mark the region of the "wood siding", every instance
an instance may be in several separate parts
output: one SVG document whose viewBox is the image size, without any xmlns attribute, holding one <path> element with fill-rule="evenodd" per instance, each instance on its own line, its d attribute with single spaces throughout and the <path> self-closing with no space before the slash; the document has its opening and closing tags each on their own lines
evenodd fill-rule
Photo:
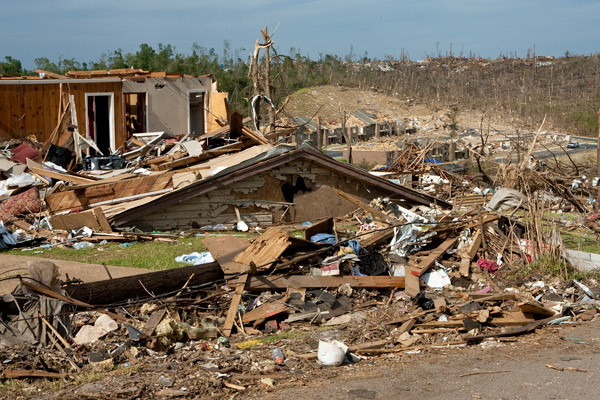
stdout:
<svg viewBox="0 0 600 400">
<path fill-rule="evenodd" d="M 224 224 L 230 225 L 237 222 L 235 208 L 237 207 L 243 220 L 250 225 L 264 225 L 279 223 L 281 219 L 286 222 L 301 222 L 330 216 L 340 217 L 356 208 L 353 204 L 337 195 L 335 188 L 351 193 L 367 203 L 375 197 L 389 195 L 373 187 L 367 187 L 362 182 L 306 160 L 297 160 L 290 163 L 253 176 L 170 206 L 165 210 L 149 214 L 127 224 L 145 230 L 164 230 L 197 229 L 207 225 Z M 287 182 L 292 188 L 298 186 L 298 177 L 302 177 L 306 190 L 300 190 L 292 196 L 293 206 L 289 207 L 281 187 Z"/>
<path fill-rule="evenodd" d="M 38 141 L 42 142 L 48 139 L 58 122 L 59 114 L 60 83 L 35 83 L 19 84 L 0 84 L 0 140 L 17 139 L 24 138 L 31 135 L 35 135 Z M 74 95 L 78 120 L 79 132 L 85 137 L 86 132 L 85 93 L 114 93 L 115 144 L 117 148 L 127 139 L 124 124 L 124 104 L 122 96 L 122 82 L 88 82 L 84 83 L 75 83 L 63 84 L 63 90 L 67 93 Z"/>
</svg>

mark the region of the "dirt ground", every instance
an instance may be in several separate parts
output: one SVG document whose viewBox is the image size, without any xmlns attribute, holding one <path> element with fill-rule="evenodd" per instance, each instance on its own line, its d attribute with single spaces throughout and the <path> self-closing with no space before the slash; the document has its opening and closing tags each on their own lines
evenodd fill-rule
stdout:
<svg viewBox="0 0 600 400">
<path fill-rule="evenodd" d="M 350 366 L 321 368 L 311 379 L 283 383 L 281 388 L 255 396 L 264 399 L 298 398 L 303 399 L 453 399 L 594 399 L 598 397 L 596 385 L 600 368 L 600 330 L 600 320 L 575 326 L 549 327 L 535 333 L 505 342 L 494 341 L 457 349 L 436 349 L 427 353 L 394 355 L 371 358 Z M 565 369 L 561 371 L 549 368 L 546 364 Z M 566 370 L 570 366 L 586 372 Z"/>
<path fill-rule="evenodd" d="M 241 344 L 261 338 L 234 334 L 228 347 L 216 347 L 218 340 L 190 341 L 163 351 L 152 352 L 144 343 L 128 340 L 125 327 L 92 345 L 79 346 L 74 353 L 75 358 L 86 358 L 111 352 L 108 362 L 89 363 L 79 372 L 70 371 L 58 352 L 48 349 L 5 349 L 0 352 L 5 368 L 18 369 L 44 359 L 43 365 L 64 365 L 58 369 L 67 373 L 68 379 L 55 381 L 31 380 L 4 381 L 0 387 L 1 398 L 63 399 L 106 398 L 128 399 L 143 398 L 279 399 L 284 398 L 313 399 L 507 399 L 594 399 L 598 397 L 595 386 L 600 369 L 600 320 L 546 327 L 522 336 L 500 340 L 491 339 L 480 344 L 430 347 L 426 346 L 416 350 L 376 355 L 365 355 L 358 363 L 336 367 L 321 367 L 313 360 L 305 360 L 297 355 L 316 350 L 319 339 L 338 339 L 350 345 L 386 337 L 382 315 L 395 320 L 396 305 L 370 308 L 362 322 L 333 328 L 304 324 L 274 340 L 247 347 Z M 107 277 L 103 266 L 60 261 L 61 272 L 89 281 Z M 0 272 L 6 275 L 18 273 L 17 269 L 23 270 L 28 257 L 2 256 L 0 260 Z M 139 269 L 108 267 L 114 277 L 140 273 Z M 282 348 L 286 358 L 283 366 L 275 365 L 271 353 L 275 347 Z M 449 341 L 460 340 L 462 333 L 447 334 Z M 126 349 L 119 357 L 113 352 L 123 344 Z"/>
<path fill-rule="evenodd" d="M 58 265 L 61 275 L 61 280 L 67 280 L 67 274 L 69 279 L 78 278 L 85 282 L 89 282 L 101 280 L 109 279 L 109 275 L 103 265 L 99 264 L 89 264 L 77 262 L 47 259 L 37 257 L 19 256 L 2 254 L 0 257 L 0 279 L 11 277 L 15 277 L 20 274 L 27 275 L 27 261 L 32 260 L 44 260 L 53 262 Z M 149 271 L 143 269 L 112 266 L 106 266 L 111 276 L 114 278 L 139 274 Z M 10 293 L 18 283 L 17 279 L 0 280 L 0 293 Z"/>
<path fill-rule="evenodd" d="M 267 371 L 248 373 L 236 371 L 233 353 L 218 355 L 180 349 L 171 354 L 157 355 L 152 362 L 140 360 L 135 369 L 124 373 L 120 367 L 111 371 L 90 380 L 76 378 L 60 388 L 34 381 L 29 384 L 22 382 L 18 395 L 8 395 L 7 398 L 66 399 L 96 398 L 107 399 L 117 398 L 246 399 L 284 399 L 289 398 L 318 400 L 351 399 L 567 399 L 598 399 L 596 384 L 600 366 L 598 355 L 600 351 L 600 320 L 568 326 L 547 327 L 527 335 L 502 341 L 494 340 L 470 346 L 433 349 L 367 357 L 358 363 L 339 367 L 321 367 L 314 361 L 303 361 L 293 356 L 286 360 L 285 365 Z M 265 349 L 247 349 L 242 352 L 241 358 L 261 356 L 268 360 L 270 352 Z M 227 387 L 223 383 L 235 381 L 239 387 Z M 267 382 L 261 382 L 263 378 L 271 379 L 272 388 Z M 218 359 L 232 360 L 230 365 Z M 217 371 L 216 364 L 222 365 Z"/>
</svg>

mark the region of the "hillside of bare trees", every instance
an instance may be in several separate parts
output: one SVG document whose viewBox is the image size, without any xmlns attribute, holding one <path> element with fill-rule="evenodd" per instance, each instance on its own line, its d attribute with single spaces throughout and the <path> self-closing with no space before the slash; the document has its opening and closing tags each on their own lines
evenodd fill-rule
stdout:
<svg viewBox="0 0 600 400">
<path fill-rule="evenodd" d="M 372 60 L 365 56 L 359 60 L 354 57 L 340 57 L 336 55 L 321 55 L 317 61 L 302 55 L 291 48 L 288 56 L 274 50 L 271 61 L 271 91 L 274 102 L 279 107 L 287 96 L 307 87 L 330 85 L 373 90 L 414 103 L 433 107 L 455 107 L 458 111 L 475 110 L 488 115 L 495 115 L 534 128 L 546 115 L 548 126 L 577 135 L 595 136 L 598 128 L 597 111 L 600 107 L 600 55 L 571 55 L 555 58 L 529 55 L 525 58 L 500 57 L 496 59 L 447 56 L 431 57 L 415 63 L 404 56 L 402 60 Z M 73 59 L 61 59 L 55 63 L 44 57 L 34 59 L 37 67 L 60 74 L 72 69 L 106 69 L 130 67 L 190 74 L 214 74 L 218 79 L 222 90 L 228 92 L 233 107 L 249 114 L 248 102 L 252 95 L 252 81 L 248 75 L 250 61 L 242 59 L 240 50 L 232 50 L 226 40 L 222 54 L 194 44 L 191 54 L 178 53 L 173 46 L 160 44 L 157 50 L 144 43 L 136 53 L 123 53 L 120 49 L 108 54 L 102 54 L 98 60 L 83 64 Z M 22 62 L 7 56 L 0 64 L 0 74 L 15 75 L 32 73 L 20 67 Z"/>
<path fill-rule="evenodd" d="M 600 55 L 590 56 L 564 57 L 557 59 L 538 57 L 526 59 L 511 59 L 505 58 L 494 60 L 449 57 L 429 58 L 421 62 L 400 61 L 344 63 L 345 68 L 336 68 L 324 62 L 318 63 L 322 75 L 329 77 L 329 83 L 366 89 L 374 89 L 390 95 L 403 98 L 407 101 L 437 107 L 456 107 L 459 111 L 476 110 L 489 115 L 499 115 L 526 126 L 536 127 L 545 115 L 554 128 L 585 136 L 594 136 L 597 131 L 597 111 L 600 104 Z"/>
</svg>

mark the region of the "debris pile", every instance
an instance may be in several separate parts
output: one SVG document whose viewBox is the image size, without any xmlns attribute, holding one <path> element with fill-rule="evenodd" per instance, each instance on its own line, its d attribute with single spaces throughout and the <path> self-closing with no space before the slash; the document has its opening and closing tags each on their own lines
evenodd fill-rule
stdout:
<svg viewBox="0 0 600 400">
<path fill-rule="evenodd" d="M 598 215 L 593 213 L 597 191 L 597 179 L 589 179 L 577 168 L 539 171 L 532 159 L 533 145 L 521 164 L 503 163 L 494 181 L 483 172 L 480 177 L 470 176 L 430 157 L 437 143 L 405 143 L 392 162 L 371 172 L 339 162 L 308 145 L 275 145 L 279 133 L 264 134 L 246 127 L 241 115 L 232 112 L 229 123 L 206 134 L 133 133 L 118 153 L 104 155 L 69 124 L 70 102 L 65 100 L 63 116 L 50 139 L 42 144 L 33 138 L 1 144 L 0 249 L 27 246 L 88 248 L 104 241 L 175 240 L 174 230 L 201 235 L 208 252 L 183 254 L 176 259 L 188 266 L 95 282 L 59 281 L 60 263 L 30 262 L 28 276 L 7 277 L 18 282 L 16 290 L 2 297 L 0 319 L 0 348 L 4 379 L 63 378 L 72 384 L 78 374 L 107 373 L 111 383 L 85 383 L 73 392 L 81 396 L 127 398 L 160 396 L 193 398 L 270 389 L 318 372 L 316 368 L 358 363 L 367 358 L 393 353 L 418 352 L 481 343 L 524 334 L 548 324 L 567 324 L 596 317 L 598 289 L 568 274 L 567 267 L 594 268 L 595 258 L 577 253 L 565 249 L 558 225 L 599 231 Z M 530 276 L 510 279 L 512 272 L 548 258 L 565 269 L 555 278 Z M 548 220 L 547 212 L 577 212 L 577 221 Z M 247 236 L 209 235 L 210 231 L 243 231 Z"/>
</svg>

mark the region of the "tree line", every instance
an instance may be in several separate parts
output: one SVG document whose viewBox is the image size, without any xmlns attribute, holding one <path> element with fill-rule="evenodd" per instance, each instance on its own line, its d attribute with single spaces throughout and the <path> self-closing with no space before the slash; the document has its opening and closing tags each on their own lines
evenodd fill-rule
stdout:
<svg viewBox="0 0 600 400">
<path fill-rule="evenodd" d="M 459 112 L 470 109 L 482 111 L 489 115 L 501 115 L 535 127 L 546 114 L 550 124 L 575 134 L 592 136 L 597 133 L 598 125 L 596 110 L 600 107 L 600 55 L 573 55 L 568 53 L 556 59 L 529 54 L 524 58 L 501 56 L 496 59 L 483 59 L 475 56 L 459 57 L 449 54 L 430 57 L 420 62 L 413 62 L 405 53 L 398 59 L 388 56 L 383 60 L 369 58 L 367 53 L 360 57 L 353 54 L 343 57 L 321 53 L 317 59 L 310 59 L 292 47 L 286 55 L 275 50 L 271 57 L 271 98 L 277 106 L 283 104 L 285 97 L 303 88 L 328 84 L 382 91 L 390 95 L 437 107 L 455 107 Z M 187 54 L 176 51 L 175 46 L 160 44 L 155 48 L 147 44 L 141 44 L 136 52 L 124 52 L 120 49 L 102 54 L 97 61 L 81 62 L 74 59 L 60 58 L 57 63 L 43 56 L 34 60 L 36 67 L 62 74 L 70 70 L 98 70 L 128 68 L 137 68 L 153 71 L 176 72 L 193 75 L 212 74 L 219 80 L 220 90 L 228 92 L 233 108 L 249 113 L 249 101 L 252 95 L 252 81 L 249 76 L 250 60 L 242 55 L 243 49 L 232 49 L 229 42 L 225 40 L 222 53 L 195 43 Z M 0 75 L 26 75 L 34 73 L 23 68 L 19 60 L 7 56 L 0 63 Z"/>
</svg>

